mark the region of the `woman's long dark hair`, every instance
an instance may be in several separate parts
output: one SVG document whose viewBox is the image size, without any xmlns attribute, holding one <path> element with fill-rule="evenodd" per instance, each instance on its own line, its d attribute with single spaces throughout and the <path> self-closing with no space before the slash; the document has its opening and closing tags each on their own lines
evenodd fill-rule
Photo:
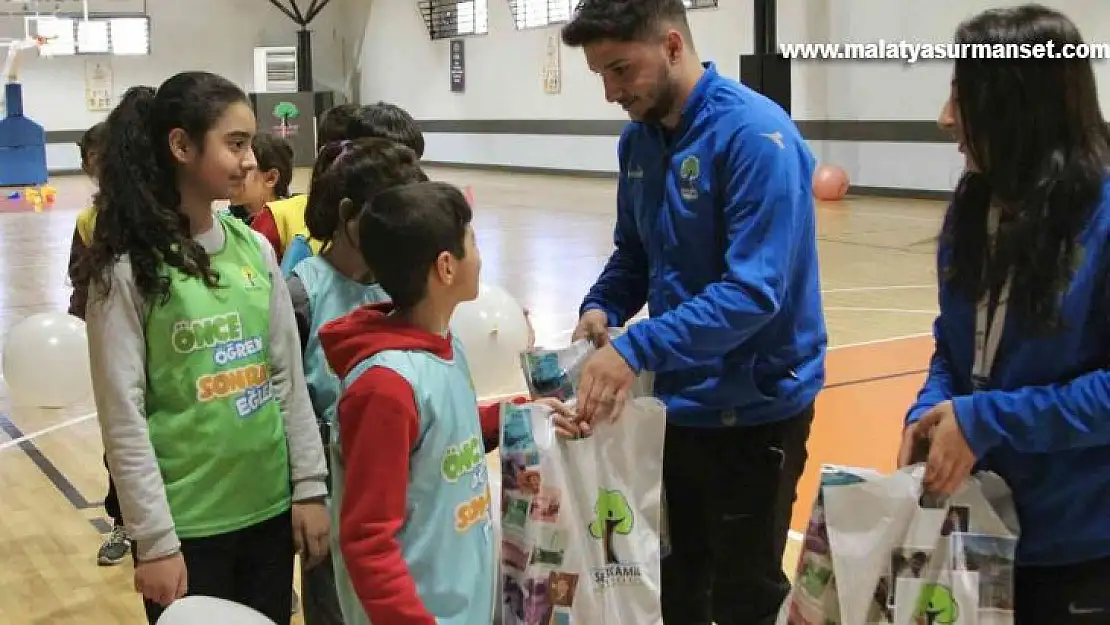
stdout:
<svg viewBox="0 0 1110 625">
<path fill-rule="evenodd" d="M 232 103 L 247 102 L 246 93 L 225 78 L 207 72 L 184 72 L 171 77 L 156 90 L 146 86 L 130 88 L 106 120 L 106 131 L 99 157 L 99 190 L 94 199 L 97 215 L 93 238 L 75 273 L 74 282 L 99 287 L 105 294 L 111 287 L 111 270 L 123 254 L 128 255 L 138 292 L 148 301 L 165 300 L 169 294 L 170 283 L 161 268 L 166 265 L 203 280 L 210 287 L 219 282 L 205 250 L 191 238 L 189 219 L 180 209 L 181 197 L 177 184 L 177 165 L 170 150 L 169 135 L 173 129 L 181 128 L 199 149 L 204 149 L 206 135 Z"/>
<path fill-rule="evenodd" d="M 986 58 L 981 52 L 965 54 L 955 61 L 954 88 L 965 148 L 980 172 L 965 172 L 958 185 L 941 237 L 951 254 L 941 276 L 976 301 L 986 293 L 998 291 L 1012 270 L 1013 280 L 1008 304 L 1027 331 L 1039 332 L 1059 327 L 1059 296 L 1071 281 L 1076 240 L 1100 198 L 1110 152 L 1110 137 L 1099 106 L 1095 78 L 1090 61 L 1085 58 Z M 1084 42 L 1075 24 L 1059 12 L 1035 4 L 984 12 L 958 26 L 956 44 L 970 44 L 969 50 L 1016 48 L 1013 44 L 1052 45 L 1057 54 Z M 987 216 L 992 201 L 1001 208 L 1005 217 L 997 235 L 995 253 L 987 267 Z"/>
</svg>

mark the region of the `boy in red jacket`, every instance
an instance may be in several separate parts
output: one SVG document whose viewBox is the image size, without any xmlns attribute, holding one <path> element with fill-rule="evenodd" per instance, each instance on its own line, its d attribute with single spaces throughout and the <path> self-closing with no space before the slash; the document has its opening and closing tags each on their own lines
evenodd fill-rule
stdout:
<svg viewBox="0 0 1110 625">
<path fill-rule="evenodd" d="M 480 260 L 470 225 L 471 209 L 460 190 L 441 182 L 423 182 L 384 190 L 364 209 L 359 226 L 360 247 L 368 265 L 393 303 L 363 307 L 322 327 L 319 334 L 331 367 L 343 381 L 336 428 L 339 445 L 333 445 L 333 510 L 339 510 L 336 586 L 347 625 L 490 625 L 495 604 L 495 560 L 485 453 L 498 442 L 501 405 L 479 410 L 462 345 L 450 333 L 449 322 L 458 303 L 477 297 Z M 582 433 L 567 408 L 555 400 L 547 403 L 557 435 L 568 439 Z"/>
</svg>

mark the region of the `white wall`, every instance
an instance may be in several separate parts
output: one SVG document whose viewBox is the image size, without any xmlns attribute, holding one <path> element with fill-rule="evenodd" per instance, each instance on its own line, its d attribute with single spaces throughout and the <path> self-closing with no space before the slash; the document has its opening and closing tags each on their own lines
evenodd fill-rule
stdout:
<svg viewBox="0 0 1110 625">
<path fill-rule="evenodd" d="M 117 97 L 133 85 L 157 85 L 176 72 L 187 70 L 206 70 L 221 74 L 241 85 L 247 91 L 253 91 L 253 48 L 260 45 L 295 45 L 297 26 L 265 0 L 151 0 L 148 5 L 151 22 L 151 55 L 124 57 L 116 56 L 39 58 L 32 53 L 21 62 L 20 81 L 23 85 L 25 113 L 49 131 L 82 130 L 102 119 L 107 113 L 88 111 L 83 104 L 85 62 L 91 58 L 110 62 L 113 72 L 113 86 Z M 314 73 L 317 88 L 349 93 L 349 78 L 355 65 L 354 44 L 362 33 L 350 24 L 365 24 L 368 10 L 366 0 L 332 0 L 312 24 Z M 76 147 L 69 144 L 48 144 L 48 166 L 53 171 L 74 169 L 80 165 Z M 11 36 L 23 33 L 22 18 L 0 18 L 0 36 Z M 302 8 L 309 4 L 300 0 Z"/>
<path fill-rule="evenodd" d="M 466 93 L 449 92 L 448 41 L 430 41 L 414 1 L 377 2 L 371 8 L 361 51 L 361 101 L 390 100 L 407 108 L 417 119 L 436 120 L 483 119 L 623 119 L 623 110 L 604 101 L 599 80 L 587 70 L 580 51 L 562 48 L 562 93 L 545 95 L 541 79 L 547 37 L 559 27 L 521 31 L 514 29 L 508 0 L 489 0 L 489 35 L 466 39 Z M 935 120 L 948 89 L 951 67 L 948 62 L 922 61 L 912 65 L 896 61 L 825 62 L 795 63 L 793 113 L 798 120 Z M 1018 0 L 965 0 L 924 4 L 907 0 L 779 0 L 779 42 L 950 41 L 959 21 L 988 7 L 1022 3 Z M 615 170 L 615 137 L 429 133 L 427 159 L 433 161 L 599 171 Z M 962 163 L 951 144 L 818 141 L 812 147 L 820 159 L 844 165 L 857 185 L 950 191 Z M 752 3 L 747 0 L 720 0 L 721 8 L 689 12 L 696 45 L 703 59 L 716 61 L 723 74 L 738 77 L 738 55 L 752 52 Z M 1044 0 L 1045 4 L 1063 10 L 1080 25 L 1088 42 L 1110 42 L 1110 4 L 1102 0 Z M 1097 63 L 1104 104 L 1110 101 L 1110 68 L 1105 60 Z"/>
</svg>

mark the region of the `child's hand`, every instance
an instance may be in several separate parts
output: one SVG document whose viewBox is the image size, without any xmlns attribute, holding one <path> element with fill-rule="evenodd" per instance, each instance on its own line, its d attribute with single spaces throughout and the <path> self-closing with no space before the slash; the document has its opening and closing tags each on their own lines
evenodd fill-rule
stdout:
<svg viewBox="0 0 1110 625">
<path fill-rule="evenodd" d="M 552 420 L 557 436 L 566 439 L 575 439 L 589 436 L 591 432 L 590 424 L 579 419 L 572 409 L 558 399 L 550 398 L 542 398 L 535 401 L 535 403 L 545 405 L 553 411 Z"/>
<path fill-rule="evenodd" d="M 135 590 L 148 600 L 163 607 L 169 606 L 172 602 L 185 596 L 188 588 L 187 569 L 183 555 L 179 552 L 172 555 L 152 560 L 138 562 L 134 572 L 134 584 Z"/>
<path fill-rule="evenodd" d="M 329 550 L 329 541 L 330 521 L 326 507 L 322 500 L 311 500 L 292 504 L 292 517 L 294 537 L 294 547 L 296 552 L 302 559 L 306 570 L 310 569 L 319 564 L 326 558 Z"/>
</svg>

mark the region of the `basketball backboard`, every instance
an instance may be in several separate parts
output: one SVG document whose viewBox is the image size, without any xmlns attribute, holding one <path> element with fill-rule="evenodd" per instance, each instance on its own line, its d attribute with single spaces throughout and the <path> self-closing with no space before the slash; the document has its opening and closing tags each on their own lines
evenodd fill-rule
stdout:
<svg viewBox="0 0 1110 625">
<path fill-rule="evenodd" d="M 83 15 L 86 11 L 86 1 L 89 15 L 116 15 L 120 16 L 143 15 L 147 14 L 146 0 L 0 0 L 0 16 L 57 15 Z"/>
</svg>

